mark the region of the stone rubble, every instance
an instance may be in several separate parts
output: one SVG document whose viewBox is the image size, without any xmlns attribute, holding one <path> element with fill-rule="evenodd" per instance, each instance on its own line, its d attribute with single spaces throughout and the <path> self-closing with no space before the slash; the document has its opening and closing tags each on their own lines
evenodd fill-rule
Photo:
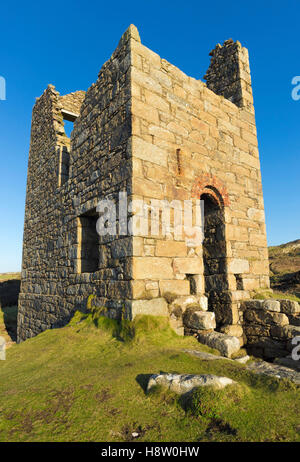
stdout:
<svg viewBox="0 0 300 462">
<path fill-rule="evenodd" d="M 292 356 L 286 356 L 288 357 L 280 358 L 276 358 L 274 361 L 274 363 L 285 367 L 293 369 L 298 372 L 300 372 L 300 359 L 296 360 L 293 359 Z"/>
<path fill-rule="evenodd" d="M 245 368 L 255 373 L 262 374 L 279 378 L 284 378 L 288 379 L 297 384 L 300 384 L 300 379 L 299 362 L 289 359 L 289 363 L 284 363 L 284 359 L 282 357 L 278 362 L 276 359 L 275 363 L 269 363 L 265 361 L 254 361 L 248 364 L 247 363 L 251 358 L 247 355 L 243 357 L 235 359 L 231 359 L 209 353 L 196 350 L 182 350 L 186 353 L 195 356 L 204 361 L 223 360 L 227 361 L 238 362 L 245 365 Z M 294 365 L 291 365 L 291 361 L 293 361 Z"/>
<path fill-rule="evenodd" d="M 212 312 L 193 311 L 189 313 L 189 315 L 185 317 L 185 325 L 189 328 L 195 329 L 197 330 L 201 329 L 206 330 L 215 329 L 216 325 L 215 314 Z"/>
<path fill-rule="evenodd" d="M 235 361 L 243 364 L 247 363 L 250 359 L 249 355 L 242 356 L 238 358 L 233 359 L 209 353 L 197 350 L 182 350 L 185 352 L 193 356 L 195 356 L 202 360 L 218 360 Z"/>
<path fill-rule="evenodd" d="M 229 336 L 229 335 L 214 331 L 207 333 L 201 333 L 201 331 L 198 331 L 198 335 L 197 337 L 200 343 L 207 345 L 211 348 L 216 349 L 224 356 L 230 358 L 233 354 L 238 352 L 240 349 L 240 343 L 238 338 L 233 336 Z"/>
<path fill-rule="evenodd" d="M 253 362 L 245 367 L 249 368 L 248 369 L 256 373 L 270 376 L 278 378 L 288 379 L 300 386 L 300 373 L 293 370 L 287 367 L 281 365 L 265 362 L 267 361 L 259 361 L 257 362 Z"/>
</svg>

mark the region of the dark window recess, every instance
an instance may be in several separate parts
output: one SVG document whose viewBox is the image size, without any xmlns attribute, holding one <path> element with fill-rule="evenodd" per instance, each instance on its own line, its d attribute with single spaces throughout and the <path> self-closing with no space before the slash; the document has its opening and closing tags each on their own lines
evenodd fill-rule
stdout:
<svg viewBox="0 0 300 462">
<path fill-rule="evenodd" d="M 217 329 L 227 323 L 228 316 L 231 314 L 231 298 L 228 289 L 227 260 L 225 230 L 225 223 L 224 212 L 217 200 L 212 194 L 206 193 L 201 195 L 200 199 L 204 200 L 204 229 L 203 252 L 205 294 L 208 298 L 208 310 L 215 312 Z"/>
<path fill-rule="evenodd" d="M 81 273 L 89 273 L 97 271 L 99 268 L 99 236 L 96 229 L 96 225 L 98 217 L 95 209 L 88 213 L 83 215 L 79 217 L 79 248 L 80 270 Z"/>
<path fill-rule="evenodd" d="M 242 290 L 244 289 L 243 285 L 243 281 L 242 276 L 241 274 L 235 274 L 236 282 L 237 291 L 238 290 Z"/>
<path fill-rule="evenodd" d="M 62 146 L 60 150 L 59 167 L 59 187 L 63 185 L 64 183 L 68 181 L 69 177 L 69 154 L 68 150 L 66 146 Z"/>
<path fill-rule="evenodd" d="M 196 295 L 197 291 L 196 282 L 194 276 L 196 275 L 190 274 L 186 274 L 186 277 L 189 282 L 190 286 L 190 294 L 192 295 Z"/>
</svg>

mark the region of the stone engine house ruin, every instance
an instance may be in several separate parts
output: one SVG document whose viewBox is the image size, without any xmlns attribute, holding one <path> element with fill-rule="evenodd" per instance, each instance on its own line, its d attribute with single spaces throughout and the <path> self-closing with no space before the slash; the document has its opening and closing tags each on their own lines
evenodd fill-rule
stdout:
<svg viewBox="0 0 300 462">
<path fill-rule="evenodd" d="M 26 199 L 21 290 L 19 298 L 18 339 L 22 341 L 46 329 L 61 326 L 67 323 L 76 309 L 84 309 L 91 294 L 95 305 L 106 307 L 108 317 L 117 318 L 123 315 L 130 319 L 139 314 L 168 315 L 175 297 L 191 302 L 207 303 L 208 311 L 215 313 L 216 329 L 242 326 L 242 305 L 252 290 L 269 287 L 268 255 L 259 156 L 247 49 L 229 39 L 211 52 L 211 62 L 205 78 L 206 83 L 188 76 L 142 44 L 137 30 L 132 24 L 122 37 L 116 50 L 100 70 L 97 81 L 85 92 L 81 91 L 61 96 L 51 84 L 37 100 L 33 110 Z M 184 238 L 175 239 L 171 229 L 166 236 L 132 235 L 99 236 L 96 230 L 97 213 L 96 208 L 100 199 L 106 198 L 117 201 L 120 191 L 127 193 L 128 199 L 143 199 L 147 204 L 152 199 L 178 200 L 203 199 L 205 206 L 205 238 L 202 246 L 187 246 Z M 70 140 L 65 133 L 64 120 L 75 122 Z"/>
</svg>

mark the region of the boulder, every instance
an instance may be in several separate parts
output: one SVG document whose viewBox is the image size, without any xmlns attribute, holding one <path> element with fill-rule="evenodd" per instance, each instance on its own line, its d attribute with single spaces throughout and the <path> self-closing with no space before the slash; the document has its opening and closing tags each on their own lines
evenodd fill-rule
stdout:
<svg viewBox="0 0 300 462">
<path fill-rule="evenodd" d="M 185 296 L 177 297 L 172 303 L 170 307 L 171 312 L 175 307 L 180 307 L 183 313 L 186 310 L 189 305 L 193 305 L 197 304 L 198 305 L 200 310 L 205 311 L 209 310 L 208 309 L 208 300 L 206 296 L 202 295 L 188 295 L 190 296 Z"/>
<path fill-rule="evenodd" d="M 289 322 L 288 318 L 285 314 L 276 312 L 269 311 L 249 310 L 244 313 L 244 320 L 249 323 L 252 324 L 275 325 L 284 326 L 289 324 Z"/>
<path fill-rule="evenodd" d="M 246 366 L 248 370 L 258 374 L 261 374 L 275 377 L 279 379 L 283 378 L 288 379 L 292 381 L 298 385 L 300 385 L 300 373 L 289 368 L 284 366 L 263 361 L 253 362 L 249 365 Z"/>
<path fill-rule="evenodd" d="M 199 330 L 198 337 L 199 342 L 204 344 L 212 348 L 216 349 L 224 356 L 230 358 L 232 355 L 240 350 L 240 343 L 238 338 L 234 336 L 230 336 L 219 332 L 203 333 L 202 334 Z"/>
<path fill-rule="evenodd" d="M 243 329 L 241 325 L 236 324 L 234 325 L 230 325 L 224 326 L 220 329 L 222 333 L 224 333 L 231 336 L 240 337 L 243 335 Z"/>
<path fill-rule="evenodd" d="M 188 392 L 198 387 L 206 386 L 210 386 L 221 389 L 229 385 L 237 383 L 230 378 L 207 374 L 203 375 L 183 374 L 172 374 L 164 373 L 162 374 L 156 374 L 151 376 L 147 388 L 147 392 L 153 387 L 159 385 L 164 387 L 175 393 L 179 394 L 183 394 Z"/>
<path fill-rule="evenodd" d="M 242 303 L 242 307 L 244 311 L 251 310 L 261 310 L 275 312 L 280 312 L 281 310 L 280 302 L 277 300 L 272 299 L 258 300 L 252 299 L 254 300 L 247 300 L 243 302 Z"/>
<path fill-rule="evenodd" d="M 174 330 L 176 334 L 180 336 L 184 336 L 184 329 L 181 318 L 177 318 L 175 315 L 171 314 L 170 317 L 169 321 L 170 327 Z"/>
<path fill-rule="evenodd" d="M 289 324 L 292 325 L 296 326 L 300 326 L 300 313 L 298 314 L 289 314 L 287 315 L 289 320 Z"/>
<path fill-rule="evenodd" d="M 215 329 L 216 325 L 215 314 L 212 312 L 195 311 L 187 309 L 187 310 L 184 315 L 184 325 L 192 329 L 199 330 L 203 329 L 206 330 Z"/>
<path fill-rule="evenodd" d="M 264 310 L 274 312 L 280 312 L 281 310 L 280 303 L 278 300 L 268 299 L 267 300 L 263 300 L 262 307 Z"/>
<path fill-rule="evenodd" d="M 144 300 L 132 300 L 132 320 L 138 315 L 142 315 L 165 316 L 169 316 L 167 301 L 163 298 L 154 298 L 156 299 Z"/>
<path fill-rule="evenodd" d="M 208 298 L 206 296 L 202 295 L 201 296 L 197 296 L 199 305 L 200 305 L 201 310 L 206 311 L 208 310 Z"/>
<path fill-rule="evenodd" d="M 295 314 L 300 313 L 300 306 L 298 302 L 286 299 L 285 300 L 281 300 L 280 303 L 281 312 L 287 314 Z"/>
</svg>

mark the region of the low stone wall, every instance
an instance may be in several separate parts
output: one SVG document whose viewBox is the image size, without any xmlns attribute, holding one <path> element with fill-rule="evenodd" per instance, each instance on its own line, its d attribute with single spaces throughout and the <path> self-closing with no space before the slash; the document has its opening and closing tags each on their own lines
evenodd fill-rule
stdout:
<svg viewBox="0 0 300 462">
<path fill-rule="evenodd" d="M 0 307 L 11 306 L 17 305 L 18 304 L 18 300 L 20 289 L 20 280 L 15 279 L 13 280 L 9 280 L 2 282 L 0 282 Z"/>
<path fill-rule="evenodd" d="M 296 301 L 286 300 L 271 300 L 249 300 L 242 302 L 241 307 L 243 314 L 243 327 L 247 340 L 247 351 L 256 356 L 271 360 L 280 357 L 285 357 L 290 354 L 294 346 L 291 342 L 293 338 L 300 335 L 300 306 Z"/>
</svg>

